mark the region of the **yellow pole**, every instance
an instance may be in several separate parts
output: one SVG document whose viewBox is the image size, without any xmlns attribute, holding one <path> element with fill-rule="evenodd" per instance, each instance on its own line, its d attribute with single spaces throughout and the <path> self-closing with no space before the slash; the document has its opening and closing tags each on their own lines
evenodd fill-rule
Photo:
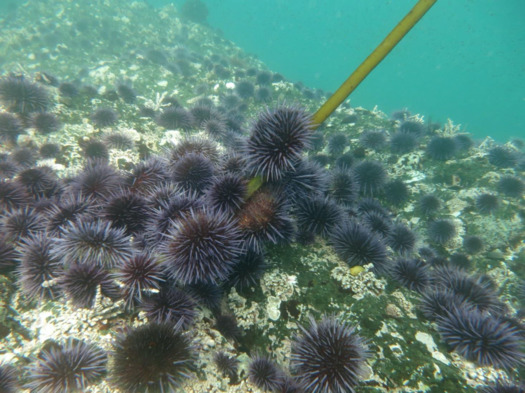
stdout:
<svg viewBox="0 0 525 393">
<path fill-rule="evenodd" d="M 364 61 L 360 65 L 325 103 L 321 107 L 313 116 L 314 127 L 318 127 L 351 93 L 366 77 L 388 54 L 433 5 L 438 0 L 420 0 L 412 9 Z"/>
</svg>

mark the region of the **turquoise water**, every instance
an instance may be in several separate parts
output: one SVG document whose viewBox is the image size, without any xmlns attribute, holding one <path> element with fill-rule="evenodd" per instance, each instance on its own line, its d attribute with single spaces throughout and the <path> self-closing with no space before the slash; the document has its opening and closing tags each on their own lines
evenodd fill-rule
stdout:
<svg viewBox="0 0 525 393">
<path fill-rule="evenodd" d="M 371 108 L 378 104 L 379 109 L 387 113 L 404 107 L 442 122 L 449 118 L 463 125 L 465 130 L 480 138 L 489 135 L 501 141 L 525 135 L 525 29 L 522 22 L 525 12 L 525 2 L 518 0 L 497 1 L 493 0 L 459 1 L 453 0 L 439 0 L 420 22 L 359 87 L 352 96 L 352 105 Z M 248 52 L 255 54 L 273 70 L 280 72 L 290 79 L 303 81 L 307 86 L 334 91 L 407 12 L 415 2 L 406 0 L 390 1 L 378 0 L 356 1 L 339 0 L 333 1 L 310 0 L 306 1 L 273 0 L 257 1 L 231 0 L 205 1 L 210 10 L 209 23 Z"/>
</svg>

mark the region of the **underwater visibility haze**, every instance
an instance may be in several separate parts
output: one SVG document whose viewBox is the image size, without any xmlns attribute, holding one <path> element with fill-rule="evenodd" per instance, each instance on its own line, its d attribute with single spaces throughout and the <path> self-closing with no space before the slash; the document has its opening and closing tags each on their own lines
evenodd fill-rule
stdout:
<svg viewBox="0 0 525 393">
<path fill-rule="evenodd" d="M 406 107 L 442 122 L 451 117 L 477 138 L 491 136 L 502 143 L 512 137 L 525 137 L 525 42 L 525 29 L 522 22 L 525 12 L 525 2 L 518 0 L 499 1 L 489 0 L 463 1 L 439 0 L 429 13 L 379 66 L 352 96 L 352 104 L 372 108 L 376 105 L 387 114 Z M 395 1 L 374 0 L 362 1 L 308 1 L 304 2 L 273 0 L 254 2 L 238 0 L 205 1 L 210 9 L 209 22 L 248 52 L 255 54 L 269 66 L 295 81 L 301 81 L 312 88 L 334 91 L 349 74 L 373 49 L 415 3 L 411 0 Z"/>
<path fill-rule="evenodd" d="M 173 2 L 113 0 L 1 2 L 0 33 L 0 393 L 122 393 L 213 392 L 242 393 L 523 392 L 525 376 L 525 145 L 523 129 L 523 28 L 517 23 L 521 2 L 438 2 L 358 89 L 318 127 L 314 113 L 416 2 L 263 1 L 256 2 L 184 0 Z"/>
</svg>

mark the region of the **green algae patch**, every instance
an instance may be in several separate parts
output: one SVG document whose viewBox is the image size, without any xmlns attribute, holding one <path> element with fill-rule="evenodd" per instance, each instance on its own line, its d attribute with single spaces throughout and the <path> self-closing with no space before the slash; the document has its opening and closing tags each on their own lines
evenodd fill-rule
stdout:
<svg viewBox="0 0 525 393">
<path fill-rule="evenodd" d="M 431 181 L 437 184 L 441 183 L 453 186 L 461 185 L 462 188 L 475 186 L 485 174 L 487 170 L 479 161 L 473 160 L 452 161 L 454 160 L 438 164 L 434 169 L 434 174 Z"/>
</svg>

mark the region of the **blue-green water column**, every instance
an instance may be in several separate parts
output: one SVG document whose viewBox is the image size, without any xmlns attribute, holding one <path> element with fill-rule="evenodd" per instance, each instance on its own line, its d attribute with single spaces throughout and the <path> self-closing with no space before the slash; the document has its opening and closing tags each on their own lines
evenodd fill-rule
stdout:
<svg viewBox="0 0 525 393">
<path fill-rule="evenodd" d="M 371 108 L 375 106 L 388 113 L 404 107 L 431 117 L 435 121 L 445 121 L 449 117 L 479 138 L 489 135 L 501 141 L 514 136 L 525 137 L 525 26 L 525 0 L 439 0 L 434 7 L 358 88 L 352 95 L 352 104 Z M 308 86 L 334 91 L 407 12 L 417 0 L 220 0 L 203 0 L 210 8 L 209 23 L 248 52 L 255 54 L 271 68 L 292 80 L 301 80 Z"/>
</svg>

